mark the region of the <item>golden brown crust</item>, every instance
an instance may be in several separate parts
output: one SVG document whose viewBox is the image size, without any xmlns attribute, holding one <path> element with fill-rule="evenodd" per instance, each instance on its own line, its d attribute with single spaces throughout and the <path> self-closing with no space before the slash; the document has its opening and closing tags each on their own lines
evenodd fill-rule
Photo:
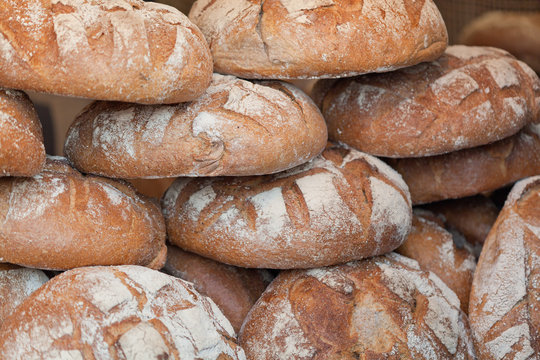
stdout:
<svg viewBox="0 0 540 360">
<path fill-rule="evenodd" d="M 540 175 L 517 182 L 511 191 L 504 206 L 487 238 L 482 251 L 474 277 L 470 301 L 469 315 L 475 343 L 480 358 L 488 360 L 505 358 L 516 359 L 534 359 L 540 352 L 540 179 Z"/>
<path fill-rule="evenodd" d="M 124 101 L 143 103 L 174 103 L 192 100 L 198 97 L 209 84 L 212 71 L 211 54 L 202 33 L 179 11 L 169 6 L 137 0 L 91 0 L 83 2 L 70 0 L 50 0 L 10 1 L 0 3 L 0 20 L 2 24 L 0 36 L 0 84 L 6 87 L 96 99 Z"/>
<path fill-rule="evenodd" d="M 442 57 L 435 61 L 385 74 L 372 74 L 338 81 L 322 80 L 316 85 L 312 95 L 321 109 L 328 125 L 330 140 L 343 142 L 362 151 L 378 156 L 402 158 L 431 156 L 483 145 L 509 137 L 531 122 L 535 122 L 540 116 L 540 79 L 529 67 L 502 50 L 484 47 L 450 46 Z"/>
<path fill-rule="evenodd" d="M 49 159 L 43 171 L 32 178 L 4 178 L 0 180 L 0 260 L 31 267 L 63 270 L 81 266 L 96 265 L 134 264 L 159 268 L 165 263 L 165 227 L 159 206 L 143 196 L 139 196 L 127 183 L 91 176 L 86 177 L 70 167 L 65 159 Z"/>
<path fill-rule="evenodd" d="M 413 204 L 422 204 L 441 200 L 465 197 L 497 189 L 525 177 L 540 174 L 540 125 L 531 124 L 513 136 L 491 144 L 432 157 L 397 159 L 387 159 L 386 161 L 402 175 L 410 190 Z"/>
<path fill-rule="evenodd" d="M 233 77 L 215 74 L 211 85 L 203 96 L 193 102 L 169 106 L 148 106 L 119 103 L 97 102 L 86 108 L 69 129 L 65 145 L 65 153 L 75 166 L 85 172 L 118 178 L 136 178 L 190 176 L 239 176 L 265 174 L 282 171 L 306 162 L 316 156 L 323 150 L 327 140 L 326 125 L 319 110 L 307 96 L 292 85 L 281 82 L 266 82 L 254 83 Z"/>
<path fill-rule="evenodd" d="M 278 174 L 254 177 L 190 179 L 184 178 L 176 180 L 164 196 L 163 207 L 170 242 L 184 249 L 218 261 L 238 266 L 265 268 L 306 268 L 336 264 L 392 251 L 404 241 L 410 229 L 411 211 L 407 188 L 397 173 L 378 159 L 343 146 L 331 146 L 309 163 Z"/>
<path fill-rule="evenodd" d="M 201 30 L 210 44 L 216 71 L 246 78 L 306 78 L 341 77 L 370 72 L 380 72 L 413 65 L 423 61 L 430 61 L 439 57 L 447 46 L 447 32 L 441 16 L 432 0 L 413 1 L 409 0 L 362 1 L 330 0 L 299 1 L 293 0 L 225 0 L 221 1 L 199 0 L 192 7 L 189 17 Z"/>
<path fill-rule="evenodd" d="M 227 320 L 211 300 L 199 294 L 190 283 L 156 271 L 137 266 L 79 268 L 66 272 L 55 277 L 24 301 L 0 329 L 0 359 L 91 359 L 110 360 L 133 359 L 218 359 L 245 360 L 244 351 L 237 345 L 234 331 Z"/>
<path fill-rule="evenodd" d="M 459 309 L 459 301 L 453 292 L 436 276 L 428 272 L 421 271 L 415 261 L 392 253 L 387 255 L 327 268 L 281 272 L 263 294 L 248 315 L 239 335 L 240 343 L 249 359 L 294 359 L 301 360 L 346 359 L 405 359 L 409 360 L 440 359 L 475 359 L 470 332 L 465 314 Z"/>
<path fill-rule="evenodd" d="M 493 11 L 484 14 L 470 22 L 461 32 L 458 42 L 467 45 L 472 45 L 491 46 L 503 49 L 508 51 L 518 58 L 526 63 L 534 70 L 540 74 L 540 36 L 540 12 L 521 13 L 505 11 Z"/>
<path fill-rule="evenodd" d="M 213 300 L 231 323 L 236 332 L 238 332 L 247 314 L 269 284 L 268 279 L 272 277 L 267 271 L 241 268 L 227 265 L 184 251 L 174 246 L 168 246 L 167 262 L 162 270 L 167 273 L 193 283 L 197 291 Z"/>
<path fill-rule="evenodd" d="M 42 168 L 45 162 L 45 151 L 41 126 L 39 119 L 33 105 L 27 95 L 18 91 L 4 89 L 0 89 L 0 176 L 32 176 L 38 173 Z"/>
</svg>

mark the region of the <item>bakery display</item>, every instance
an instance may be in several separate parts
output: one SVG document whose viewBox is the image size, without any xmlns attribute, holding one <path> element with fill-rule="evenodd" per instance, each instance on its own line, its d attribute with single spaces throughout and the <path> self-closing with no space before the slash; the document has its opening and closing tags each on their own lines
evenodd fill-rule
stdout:
<svg viewBox="0 0 540 360">
<path fill-rule="evenodd" d="M 537 176 L 520 181 L 515 185 L 485 242 L 474 277 L 470 299 L 469 316 L 475 343 L 480 359 L 496 359 L 509 358 L 534 359 L 540 352 L 540 264 L 538 260 L 540 256 L 540 177 Z"/>
<path fill-rule="evenodd" d="M 502 50 L 484 47 L 450 46 L 445 54 L 435 61 L 384 74 L 371 74 L 337 81 L 325 80 L 316 85 L 312 95 L 317 101 L 328 125 L 330 140 L 343 142 L 359 150 L 378 156 L 397 158 L 433 156 L 488 144 L 511 136 L 528 124 L 540 118 L 540 79 L 529 67 Z"/>
<path fill-rule="evenodd" d="M 178 10 L 166 5 L 138 0 L 86 0 L 82 1 L 62 0 L 27 0 L 23 1 L 4 1 L 0 7 L 0 18 L 3 24 L 0 34 L 0 85 L 5 87 L 96 99 L 148 103 L 173 103 L 192 100 L 201 95 L 210 82 L 212 70 L 212 60 L 208 45 L 200 31 Z"/>
<path fill-rule="evenodd" d="M 386 253 L 398 247 L 409 234 L 412 213 L 408 190 L 398 174 L 381 161 L 373 157 L 344 146 L 330 145 L 321 155 L 308 163 L 282 173 L 267 176 L 226 178 L 179 178 L 171 186 L 163 198 L 163 208 L 169 241 L 186 250 L 228 264 L 245 267 L 287 269 L 326 266 Z"/>
<path fill-rule="evenodd" d="M 91 265 L 106 265 L 129 264 L 142 265 L 154 268 L 160 268 L 166 260 L 165 227 L 158 204 L 137 194 L 127 183 L 93 176 L 85 176 L 69 166 L 64 158 L 49 158 L 42 172 L 31 178 L 0 178 L 0 261 L 36 268 L 62 270 Z"/>
<path fill-rule="evenodd" d="M 0 177 L 5 176 L 32 176 L 38 173 L 45 163 L 45 152 L 41 125 L 34 107 L 26 94 L 18 91 L 5 89 L 0 89 Z"/>
<path fill-rule="evenodd" d="M 65 145 L 65 154 L 75 166 L 82 171 L 117 178 L 149 178 L 183 176 L 257 175 L 278 172 L 304 163 L 321 153 L 327 141 L 326 125 L 319 111 L 308 96 L 293 86 L 283 82 L 250 82 L 233 77 L 214 74 L 212 83 L 203 96 L 188 104 L 147 106 L 122 103 L 96 102 L 85 109 L 69 129 Z"/>
<path fill-rule="evenodd" d="M 421 1 L 397 0 L 370 1 L 320 0 L 305 1 L 285 0 L 268 0 L 261 2 L 242 0 L 197 0 L 192 7 L 188 16 L 202 31 L 210 46 L 216 71 L 246 78 L 285 79 L 342 77 L 371 72 L 382 72 L 413 65 L 421 62 L 434 60 L 441 55 L 447 45 L 447 34 L 442 17 L 432 0 Z"/>
<path fill-rule="evenodd" d="M 244 351 L 236 344 L 234 329 L 213 302 L 196 291 L 191 284 L 154 270 L 135 266 L 81 268 L 69 271 L 55 277 L 24 301 L 0 329 L 0 358 L 5 359 L 96 359 L 104 360 L 134 359 L 245 359 Z"/>
<path fill-rule="evenodd" d="M 416 359 L 476 359 L 469 327 L 466 315 L 460 310 L 458 297 L 435 275 L 420 270 L 417 262 L 396 254 L 389 254 L 384 256 L 327 268 L 289 271 L 282 272 L 267 289 L 248 315 L 239 335 L 240 343 L 249 359 Z"/>
</svg>

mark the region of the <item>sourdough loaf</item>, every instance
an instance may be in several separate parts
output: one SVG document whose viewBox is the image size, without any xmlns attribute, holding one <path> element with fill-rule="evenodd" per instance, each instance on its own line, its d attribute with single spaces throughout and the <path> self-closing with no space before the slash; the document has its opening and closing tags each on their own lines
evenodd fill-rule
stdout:
<svg viewBox="0 0 540 360">
<path fill-rule="evenodd" d="M 69 129 L 65 145 L 65 153 L 72 163 L 82 171 L 111 177 L 128 178 L 144 178 L 188 176 L 251 175 L 274 173 L 304 163 L 317 155 L 323 150 L 327 140 L 326 125 L 319 111 L 310 98 L 293 86 L 282 82 L 270 82 L 254 83 L 233 77 L 215 74 L 212 83 L 203 96 L 193 102 L 184 104 L 148 106 L 120 103 L 96 102 L 85 109 Z"/>
<path fill-rule="evenodd" d="M 184 249 L 218 261 L 237 266 L 265 268 L 306 268 L 331 265 L 389 252 L 399 246 L 405 239 L 410 229 L 412 215 L 407 187 L 397 173 L 376 158 L 343 146 L 330 146 L 318 157 L 306 164 L 278 174 L 256 177 L 181 179 L 176 180 L 166 193 L 163 200 L 163 208 L 170 242 Z"/>
<path fill-rule="evenodd" d="M 6 0 L 0 7 L 0 19 L 3 25 L 0 31 L 0 84 L 5 87 L 96 99 L 124 101 L 143 103 L 173 103 L 192 100 L 198 97 L 207 87 L 212 73 L 212 61 L 208 46 L 201 32 L 178 10 L 166 5 L 138 0 L 88 0 L 84 1 L 64 0 Z"/>
</svg>

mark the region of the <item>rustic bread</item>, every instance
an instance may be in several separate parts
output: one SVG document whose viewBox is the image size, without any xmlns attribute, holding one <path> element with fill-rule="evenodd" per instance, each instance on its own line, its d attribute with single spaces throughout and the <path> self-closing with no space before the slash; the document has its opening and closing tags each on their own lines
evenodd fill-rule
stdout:
<svg viewBox="0 0 540 360">
<path fill-rule="evenodd" d="M 521 181 L 515 185 L 485 242 L 474 277 L 470 301 L 469 315 L 476 348 L 481 359 L 537 359 L 540 352 L 540 183 L 540 175 Z"/>
<path fill-rule="evenodd" d="M 469 296 L 476 263 L 472 247 L 466 246 L 462 238 L 449 232 L 440 224 L 431 218 L 436 215 L 420 209 L 415 209 L 413 218 L 411 231 L 405 242 L 394 251 L 400 254 L 415 260 L 419 263 L 420 268 L 425 271 L 430 271 L 436 274 L 459 298 L 461 309 L 466 313 L 468 312 Z"/>
<path fill-rule="evenodd" d="M 323 80 L 316 85 L 312 95 L 317 101 L 327 122 L 330 140 L 343 142 L 362 151 L 379 156 L 401 158 L 431 156 L 487 144 L 513 135 L 526 125 L 540 118 L 540 79 L 526 64 L 517 60 L 506 52 L 498 49 L 482 47 L 450 46 L 442 57 L 435 61 L 385 74 L 373 74 L 336 81 Z"/>
<path fill-rule="evenodd" d="M 405 360 L 450 359 L 475 359 L 471 336 L 466 316 L 459 308 L 459 301 L 455 294 L 433 273 L 421 271 L 416 261 L 392 253 L 387 255 L 327 268 L 281 272 L 267 289 L 248 315 L 239 335 L 239 340 L 249 359 L 347 359 L 401 359 Z"/>
<path fill-rule="evenodd" d="M 31 101 L 26 94 L 18 91 L 4 89 L 0 89 L 0 176 L 32 176 L 38 173 L 42 168 L 45 162 L 45 151 L 41 126 L 38 116 Z"/>
<path fill-rule="evenodd" d="M 174 7 L 178 9 L 184 13 L 184 14 L 188 14 L 190 9 L 193 4 L 195 0 L 158 0 L 157 2 L 163 3 Z"/>
<path fill-rule="evenodd" d="M 217 72 L 235 75 L 246 78 L 273 78 L 278 79 L 340 77 L 363 73 L 387 71 L 435 59 L 441 55 L 447 45 L 447 33 L 442 17 L 432 0 L 419 1 L 401 0 L 367 1 L 353 0 L 313 0 L 309 1 L 281 0 L 252 1 L 244 0 L 198 0 L 193 4 L 189 17 L 202 31 L 209 43 L 214 59 L 214 65 Z"/>
<path fill-rule="evenodd" d="M 458 42 L 467 45 L 476 45 L 491 46 L 507 50 L 519 59 L 525 62 L 534 70 L 540 74 L 540 30 L 540 12 L 521 13 L 505 11 L 493 11 L 484 14 L 470 22 L 461 32 Z"/>
<path fill-rule="evenodd" d="M 36 268 L 61 270 L 90 265 L 106 265 L 133 264 L 159 268 L 166 262 L 165 225 L 158 205 L 138 194 L 126 183 L 98 177 L 84 176 L 69 166 L 64 158 L 49 158 L 42 173 L 30 178 L 0 178 L 0 261 L 8 262 Z"/>
<path fill-rule="evenodd" d="M 327 142 L 326 125 L 319 110 L 307 96 L 292 85 L 280 82 L 253 83 L 230 76 L 215 74 L 211 85 L 202 97 L 190 103 L 167 106 L 148 106 L 119 103 L 97 102 L 86 108 L 79 116 L 68 132 L 65 147 L 65 154 L 75 166 L 84 172 L 119 178 L 145 178 L 184 176 L 253 175 L 278 172 L 306 162 L 320 153 Z"/>
<path fill-rule="evenodd" d="M 48 281 L 48 277 L 41 270 L 24 268 L 8 264 L 0 264 L 0 328 L 4 321 L 14 310 L 25 299 L 41 286 Z"/>
<path fill-rule="evenodd" d="M 199 294 L 190 283 L 156 271 L 136 266 L 103 267 L 81 268 L 66 272 L 52 279 L 22 303 L 0 329 L 0 359 L 89 359 L 110 360 L 133 359 L 245 359 L 244 351 L 236 344 L 234 331 L 225 317 L 211 300 Z"/>
<path fill-rule="evenodd" d="M 88 0 L 84 1 L 62 0 L 31 0 L 27 1 L 3 1 L 0 7 L 0 16 L 3 26 L 0 32 L 0 85 L 5 87 L 96 99 L 124 101 L 143 103 L 174 103 L 192 100 L 201 95 L 208 85 L 212 71 L 212 60 L 208 46 L 201 32 L 179 11 L 166 5 L 138 0 Z"/>
<path fill-rule="evenodd" d="M 525 177 L 540 174 L 540 124 L 531 124 L 515 135 L 491 144 L 432 157 L 397 159 L 386 159 L 386 161 L 402 175 L 409 188 L 413 204 L 422 204 L 441 200 L 465 197 L 497 189 Z"/>
<path fill-rule="evenodd" d="M 163 208 L 170 242 L 184 249 L 221 262 L 242 267 L 273 268 L 305 268 L 332 265 L 362 258 L 386 253 L 398 247 L 405 239 L 410 229 L 412 213 L 407 188 L 398 174 L 381 161 L 373 157 L 343 146 L 330 146 L 318 157 L 308 163 L 285 172 L 267 176 L 253 177 L 192 179 L 184 178 L 176 180 L 163 197 Z"/>
<path fill-rule="evenodd" d="M 238 332 L 248 312 L 258 299 L 272 279 L 272 275 L 268 271 L 242 268 L 226 265 L 182 250 L 174 246 L 168 246 L 167 261 L 162 271 L 174 276 L 193 283 L 197 291 L 213 300 L 230 322 L 236 332 Z"/>
</svg>

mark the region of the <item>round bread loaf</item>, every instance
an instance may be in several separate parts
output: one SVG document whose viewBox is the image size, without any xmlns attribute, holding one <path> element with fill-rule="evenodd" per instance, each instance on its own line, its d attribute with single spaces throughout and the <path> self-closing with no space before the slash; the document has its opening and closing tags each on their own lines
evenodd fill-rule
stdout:
<svg viewBox="0 0 540 360">
<path fill-rule="evenodd" d="M 519 59 L 525 62 L 534 70 L 540 74 L 540 30 L 540 12 L 521 13 L 505 11 L 491 11 L 475 19 L 464 28 L 460 34 L 458 42 L 467 45 L 476 45 L 491 46 L 507 50 Z"/>
<path fill-rule="evenodd" d="M 29 1 L 4 1 L 0 9 L 0 19 L 3 25 L 0 35 L 0 85 L 5 87 L 96 99 L 124 101 L 142 103 L 174 103 L 192 100 L 200 96 L 209 84 L 212 71 L 212 60 L 208 45 L 200 31 L 179 11 L 166 5 L 138 0 L 88 0 L 84 1 L 62 0 L 33 0 Z"/>
<path fill-rule="evenodd" d="M 515 181 L 530 176 L 540 174 L 540 124 L 530 124 L 517 134 L 513 136 L 497 142 L 475 148 L 463 150 L 442 155 L 422 158 L 390 159 L 385 160 L 402 175 L 409 188 L 413 204 L 420 204 L 449 199 L 466 197 L 497 189 Z"/>
<path fill-rule="evenodd" d="M 323 150 L 327 140 L 326 126 L 321 114 L 310 98 L 293 86 L 282 82 L 253 83 L 230 76 L 215 74 L 211 85 L 203 96 L 191 103 L 168 106 L 146 106 L 121 103 L 96 102 L 82 112 L 68 131 L 64 152 L 73 164 L 84 172 L 119 178 L 145 178 L 187 176 L 254 175 L 278 172 L 306 162 L 316 156 Z"/>
<path fill-rule="evenodd" d="M 476 348 L 481 359 L 537 359 L 540 351 L 540 175 L 521 181 L 515 185 L 485 242 L 474 277 L 470 301 L 469 315 Z"/>
<path fill-rule="evenodd" d="M 209 299 L 199 294 L 190 283 L 147 268 L 135 266 L 119 266 L 115 267 L 96 267 L 75 269 L 56 276 L 22 303 L 0 329 L 0 359 L 97 359 L 101 360 L 172 359 L 246 359 L 243 350 L 237 345 L 234 330 L 215 304 Z"/>
<path fill-rule="evenodd" d="M 239 340 L 249 359 L 347 359 L 401 359 L 406 360 L 475 359 L 472 341 L 466 315 L 459 309 L 459 298 L 433 273 L 421 271 L 416 261 L 392 253 L 384 256 L 327 268 L 281 272 L 267 289 L 248 315 L 239 335 Z"/>
<path fill-rule="evenodd" d="M 425 271 L 430 271 L 436 274 L 459 298 L 461 309 L 466 313 L 468 312 L 469 296 L 476 263 L 472 247 L 466 245 L 465 240 L 449 232 L 440 224 L 432 219 L 436 215 L 423 210 L 415 209 L 413 218 L 411 231 L 406 241 L 394 251 L 400 254 L 415 260 L 419 263 L 420 268 Z"/>
<path fill-rule="evenodd" d="M 526 64 L 517 60 L 506 52 L 498 49 L 482 47 L 450 46 L 442 57 L 435 61 L 385 74 L 373 74 L 336 81 L 325 80 L 315 86 L 312 97 L 317 100 L 327 122 L 330 140 L 342 142 L 373 155 L 396 158 L 431 156 L 487 144 L 513 135 L 526 125 L 540 118 L 540 79 Z"/>
<path fill-rule="evenodd" d="M 245 0 L 197 0 L 191 9 L 189 17 L 202 31 L 209 43 L 214 59 L 214 65 L 217 72 L 231 74 L 246 78 L 313 78 L 350 76 L 363 73 L 387 71 L 435 59 L 441 55 L 447 45 L 447 33 L 442 17 L 432 0 L 415 1 L 407 0 L 364 1 L 358 0 L 313 0 L 309 1 L 283 0 L 250 1 Z"/>
<path fill-rule="evenodd" d="M 406 238 L 410 228 L 412 214 L 407 187 L 397 173 L 376 158 L 345 147 L 331 146 L 311 162 L 282 173 L 267 176 L 253 177 L 192 179 L 184 178 L 176 180 L 166 193 L 163 200 L 163 208 L 170 242 L 184 249 L 221 262 L 242 267 L 275 268 L 281 269 L 326 266 L 386 253 L 398 247 Z"/>
<path fill-rule="evenodd" d="M 168 246 L 167 261 L 162 271 L 174 276 L 193 283 L 197 291 L 213 300 L 230 322 L 236 332 L 238 332 L 247 314 L 271 281 L 273 276 L 268 271 L 242 268 L 226 265 L 182 250 L 174 246 Z"/>
<path fill-rule="evenodd" d="M 0 89 L 0 176 L 32 176 L 36 174 L 43 168 L 46 157 L 41 126 L 38 116 L 31 101 L 26 94 L 18 91 L 4 89 Z"/>
<path fill-rule="evenodd" d="M 18 306 L 29 296 L 42 285 L 48 281 L 48 277 L 41 270 L 24 268 L 8 264 L 0 264 L 0 328 L 2 324 L 14 310 Z"/>
<path fill-rule="evenodd" d="M 31 178 L 0 178 L 0 261 L 8 262 L 36 268 L 63 270 L 90 265 L 107 265 L 132 264 L 161 268 L 166 261 L 165 225 L 158 205 L 146 198 L 137 194 L 127 183 L 91 176 L 84 176 L 69 166 L 64 158 L 49 158 L 42 172 Z"/>
</svg>

